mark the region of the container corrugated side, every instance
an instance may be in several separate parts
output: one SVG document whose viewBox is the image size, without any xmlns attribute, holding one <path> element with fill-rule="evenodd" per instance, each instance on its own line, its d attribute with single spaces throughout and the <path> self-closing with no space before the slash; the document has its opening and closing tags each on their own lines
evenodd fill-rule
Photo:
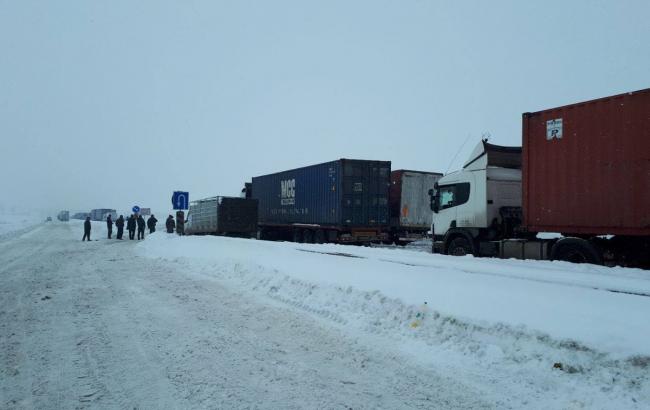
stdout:
<svg viewBox="0 0 650 410">
<path fill-rule="evenodd" d="M 537 232 L 556 232 L 598 235 L 612 234 L 621 235 L 650 235 L 650 89 L 585 102 L 523 115 L 523 147 L 524 223 L 529 230 Z"/>
<path fill-rule="evenodd" d="M 361 160 L 343 159 L 253 178 L 252 183 L 252 197 L 259 200 L 259 223 L 268 225 L 309 224 L 325 226 L 380 226 L 388 224 L 388 192 L 390 172 L 390 162 Z"/>
<path fill-rule="evenodd" d="M 263 224 L 310 224 L 333 225 L 339 224 L 341 216 L 341 161 L 334 161 L 252 178 L 252 197 L 258 200 L 259 222 Z"/>
</svg>

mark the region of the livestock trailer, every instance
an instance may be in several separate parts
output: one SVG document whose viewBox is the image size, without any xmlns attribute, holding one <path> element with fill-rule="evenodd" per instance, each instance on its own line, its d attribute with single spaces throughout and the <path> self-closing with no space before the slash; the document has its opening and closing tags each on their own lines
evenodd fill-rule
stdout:
<svg viewBox="0 0 650 410">
<path fill-rule="evenodd" d="M 218 196 L 191 202 L 185 226 L 185 233 L 189 235 L 199 235 L 204 234 L 247 237 L 254 237 L 257 232 L 257 221 L 258 213 L 257 200 L 244 198 L 232 197 Z"/>
</svg>

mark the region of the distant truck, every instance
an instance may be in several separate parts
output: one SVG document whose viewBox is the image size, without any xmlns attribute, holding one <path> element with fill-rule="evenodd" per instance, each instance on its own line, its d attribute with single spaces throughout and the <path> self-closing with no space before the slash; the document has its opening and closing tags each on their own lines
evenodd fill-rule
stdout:
<svg viewBox="0 0 650 410">
<path fill-rule="evenodd" d="M 109 214 L 111 215 L 113 220 L 117 219 L 117 213 L 115 209 L 94 209 L 90 211 L 89 215 L 92 221 L 105 221 Z"/>
<path fill-rule="evenodd" d="M 434 250 L 453 255 L 495 256 L 505 258 L 562 260 L 571 262 L 644 267 L 650 267 L 650 89 L 639 91 L 542 111 L 523 114 L 523 147 L 503 147 L 481 142 L 461 170 L 442 177 L 432 191 Z M 538 233 L 559 233 L 561 237 L 554 239 L 538 239 Z"/>
<path fill-rule="evenodd" d="M 219 196 L 199 200 L 190 203 L 189 211 L 185 225 L 185 234 L 190 235 L 218 235 L 242 237 L 255 237 L 257 234 L 258 211 L 257 200 L 235 197 L 229 197 Z"/>
<path fill-rule="evenodd" d="M 73 214 L 72 219 L 77 219 L 82 220 L 86 219 L 86 217 L 90 216 L 90 214 L 86 212 L 77 212 Z"/>
<path fill-rule="evenodd" d="M 242 193 L 259 201 L 259 238 L 264 239 L 287 240 L 296 242 L 315 243 L 333 242 L 338 243 L 364 243 L 388 240 L 389 210 L 388 203 L 391 165 L 389 161 L 341 159 L 333 161 L 252 178 L 249 192 Z"/>
<path fill-rule="evenodd" d="M 424 238 L 431 227 L 432 217 L 428 192 L 432 189 L 437 181 L 442 177 L 441 173 L 407 170 L 396 170 L 391 172 L 391 182 L 389 194 L 390 225 L 389 229 L 390 241 L 402 245 Z"/>
<path fill-rule="evenodd" d="M 65 222 L 69 221 L 69 211 L 60 211 L 57 215 L 57 219 L 60 221 L 65 221 Z"/>
</svg>

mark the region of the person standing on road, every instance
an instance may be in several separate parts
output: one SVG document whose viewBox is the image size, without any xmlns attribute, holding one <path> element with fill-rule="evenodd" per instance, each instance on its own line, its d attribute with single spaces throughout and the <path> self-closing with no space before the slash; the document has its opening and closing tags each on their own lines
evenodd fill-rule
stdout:
<svg viewBox="0 0 650 410">
<path fill-rule="evenodd" d="M 137 220 L 138 235 L 137 239 L 140 240 L 140 239 L 144 239 L 145 230 L 145 226 L 146 224 L 144 219 L 142 215 L 138 215 Z"/>
<path fill-rule="evenodd" d="M 86 219 L 84 223 L 84 234 L 82 240 L 83 241 L 85 241 L 87 239 L 89 241 L 91 241 L 90 237 L 91 227 L 90 217 L 86 217 Z"/>
<path fill-rule="evenodd" d="M 169 215 L 166 221 L 166 225 L 167 233 L 171 233 L 170 234 L 174 232 L 175 224 L 175 223 L 174 219 L 172 215 Z"/>
<path fill-rule="evenodd" d="M 123 215 L 120 215 L 118 219 L 115 222 L 115 224 L 117 228 L 117 232 L 116 239 L 120 240 L 124 239 L 121 237 L 123 236 L 124 220 Z"/>
<path fill-rule="evenodd" d="M 135 238 L 135 234 L 136 224 L 135 216 L 133 214 L 128 218 L 127 223 L 127 229 L 129 233 L 129 239 L 132 240 Z"/>
<path fill-rule="evenodd" d="M 147 227 L 149 228 L 150 232 L 150 234 L 155 232 L 155 226 L 156 228 L 157 219 L 154 217 L 156 216 L 152 214 L 148 219 L 147 222 Z"/>
<path fill-rule="evenodd" d="M 113 226 L 112 215 L 110 214 L 109 213 L 106 219 L 106 220 L 108 235 L 108 239 L 111 239 L 112 235 L 112 228 Z"/>
</svg>

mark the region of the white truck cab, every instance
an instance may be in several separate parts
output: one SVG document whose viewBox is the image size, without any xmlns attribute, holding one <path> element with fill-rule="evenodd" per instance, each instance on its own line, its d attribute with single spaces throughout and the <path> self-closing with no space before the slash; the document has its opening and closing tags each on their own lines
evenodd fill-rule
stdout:
<svg viewBox="0 0 650 410">
<path fill-rule="evenodd" d="M 474 254 L 478 256 L 482 240 L 497 240 L 511 234 L 521 223 L 522 190 L 521 147 L 508 147 L 493 145 L 481 140 L 461 170 L 443 176 L 431 192 L 431 205 L 433 212 L 432 232 L 434 236 L 434 251 L 456 255 Z"/>
</svg>

